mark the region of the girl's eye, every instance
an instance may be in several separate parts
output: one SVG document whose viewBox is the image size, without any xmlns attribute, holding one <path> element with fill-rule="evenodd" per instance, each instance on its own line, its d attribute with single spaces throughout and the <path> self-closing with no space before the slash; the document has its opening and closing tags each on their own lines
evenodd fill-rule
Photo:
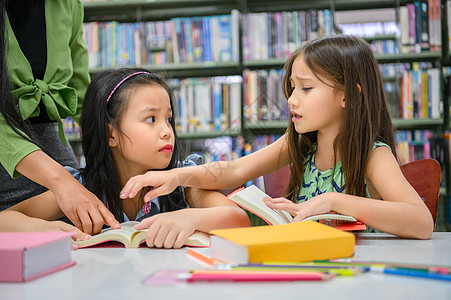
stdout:
<svg viewBox="0 0 451 300">
<path fill-rule="evenodd" d="M 149 117 L 145 120 L 150 123 L 154 123 L 155 121 L 155 117 L 153 116 Z"/>
<path fill-rule="evenodd" d="M 170 123 L 172 122 L 172 117 L 168 117 L 170 118 L 167 118 L 167 122 Z"/>
<path fill-rule="evenodd" d="M 307 92 L 313 88 L 310 87 L 305 87 L 301 89 L 305 92 Z"/>
<path fill-rule="evenodd" d="M 290 86 L 289 88 L 289 92 L 293 92 L 295 88 L 296 87 Z"/>
</svg>

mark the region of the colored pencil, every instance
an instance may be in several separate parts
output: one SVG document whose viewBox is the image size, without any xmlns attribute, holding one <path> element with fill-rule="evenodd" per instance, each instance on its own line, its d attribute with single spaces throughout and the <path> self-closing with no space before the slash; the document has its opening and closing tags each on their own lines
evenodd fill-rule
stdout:
<svg viewBox="0 0 451 300">
<path fill-rule="evenodd" d="M 329 266 L 299 265 L 277 264 L 252 264 L 242 265 L 220 264 L 216 264 L 215 267 L 218 270 L 236 270 L 243 271 L 247 270 L 264 271 L 283 271 L 302 272 L 306 272 L 310 271 L 331 273 L 342 276 L 352 276 L 361 274 L 370 270 L 370 267 L 350 266 Z"/>
<path fill-rule="evenodd" d="M 244 272 L 236 271 L 221 271 L 197 270 L 190 273 L 186 273 L 178 274 L 177 278 L 185 280 L 189 282 L 208 281 L 236 281 L 240 282 L 259 281 L 316 281 L 329 280 L 333 278 L 334 274 L 327 274 L 319 272 L 262 272 L 248 271 Z"/>
<path fill-rule="evenodd" d="M 397 275 L 414 277 L 432 279 L 451 281 L 451 274 L 445 274 L 426 272 L 423 271 L 404 269 L 386 268 L 382 268 L 378 270 L 376 268 L 375 270 L 384 274 Z"/>
<path fill-rule="evenodd" d="M 336 259 L 338 260 L 322 261 L 316 261 L 312 264 L 317 265 L 331 265 L 344 266 L 348 265 L 357 266 L 383 267 L 387 267 L 401 269 L 419 271 L 425 271 L 433 273 L 446 274 L 451 274 L 451 266 L 428 265 L 424 264 L 416 264 L 395 262 L 377 261 L 363 261 L 348 259 Z"/>
<path fill-rule="evenodd" d="M 189 248 L 187 248 L 187 254 L 192 257 L 201 261 L 212 267 L 219 263 L 224 263 L 201 253 L 193 249 Z"/>
<path fill-rule="evenodd" d="M 237 271 L 249 271 L 272 272 L 276 271 L 293 272 L 321 272 L 325 273 L 334 274 L 338 276 L 352 276 L 359 275 L 364 272 L 363 269 L 357 268 L 313 268 L 295 267 L 267 266 L 269 267 L 262 266 L 256 267 L 258 266 L 232 266 L 230 270 Z"/>
</svg>

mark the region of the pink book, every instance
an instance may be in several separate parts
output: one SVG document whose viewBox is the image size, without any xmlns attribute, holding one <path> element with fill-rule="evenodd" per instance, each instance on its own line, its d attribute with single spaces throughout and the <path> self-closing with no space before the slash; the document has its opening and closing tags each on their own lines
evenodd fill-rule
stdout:
<svg viewBox="0 0 451 300">
<path fill-rule="evenodd" d="M 71 257 L 71 237 L 74 233 L 66 232 L 0 232 L 0 271 L 0 282 L 17 282 L 28 281 L 54 272 L 71 266 L 75 264 Z"/>
</svg>

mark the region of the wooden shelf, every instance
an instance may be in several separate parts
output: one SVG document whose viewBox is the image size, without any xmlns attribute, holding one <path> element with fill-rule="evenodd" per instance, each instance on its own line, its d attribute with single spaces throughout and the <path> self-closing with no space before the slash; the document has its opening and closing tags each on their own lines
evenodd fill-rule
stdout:
<svg viewBox="0 0 451 300">
<path fill-rule="evenodd" d="M 247 11 L 252 12 L 284 11 L 285 10 L 292 11 L 296 10 L 319 9 L 331 9 L 331 2 L 334 6 L 334 9 L 338 11 L 345 10 L 357 10 L 383 8 L 396 8 L 397 3 L 398 1 L 401 6 L 412 1 L 406 0 L 398 0 L 400 1 L 392 0 L 359 0 L 358 2 L 354 0 L 337 0 L 333 1 L 327 0 L 281 0 L 277 1 L 271 0 L 247 0 Z"/>
<path fill-rule="evenodd" d="M 169 19 L 175 17 L 194 16 L 211 15 L 228 14 L 234 9 L 239 9 L 239 2 L 235 0 L 155 0 L 151 1 L 147 0 L 118 0 L 114 1 L 96 1 L 83 3 L 84 7 L 84 22 L 91 22 L 115 21 L 124 22 L 139 22 L 144 21 Z"/>
<path fill-rule="evenodd" d="M 287 58 L 276 59 L 274 58 L 269 58 L 271 59 L 259 60 L 254 60 L 244 61 L 243 64 L 245 68 L 252 69 L 266 69 L 275 68 L 282 69 L 284 65 L 287 59 Z"/>
<path fill-rule="evenodd" d="M 376 35 L 372 37 L 363 37 L 363 39 L 369 42 L 373 41 L 388 40 L 396 40 L 396 35 L 392 34 L 388 35 L 384 34 L 379 34 L 381 35 Z"/>
<path fill-rule="evenodd" d="M 425 61 L 436 61 L 440 60 L 442 56 L 440 52 L 421 52 L 419 53 L 406 53 L 389 55 L 385 54 L 381 55 L 375 55 L 375 56 L 379 63 L 390 63 L 413 62 L 420 61 L 418 62 Z"/>
<path fill-rule="evenodd" d="M 428 129 L 440 128 L 443 124 L 443 119 L 418 119 L 408 120 L 395 118 L 391 120 L 393 124 L 396 129 L 421 129 L 430 128 Z M 276 121 L 272 122 L 270 121 L 265 122 L 245 123 L 245 128 L 251 130 L 267 130 L 282 129 L 286 129 L 290 121 Z"/>
<path fill-rule="evenodd" d="M 201 62 L 197 63 L 181 63 L 177 64 L 173 63 L 161 65 L 142 65 L 137 67 L 146 69 L 150 71 L 157 72 L 161 72 L 169 78 L 172 77 L 178 78 L 191 77 L 221 76 L 232 75 L 241 75 L 241 73 L 238 62 Z M 105 68 L 94 68 L 90 69 L 90 74 L 95 74 L 110 68 Z M 117 68 L 122 68 L 120 67 L 114 67 Z"/>
<path fill-rule="evenodd" d="M 408 120 L 395 118 L 391 120 L 393 124 L 396 129 L 437 129 L 442 127 L 443 125 L 443 119 L 416 119 Z"/>
<path fill-rule="evenodd" d="M 379 63 L 397 63 L 404 62 L 427 61 L 435 61 L 440 60 L 442 56 L 440 52 L 422 52 L 420 53 L 408 53 L 388 55 L 386 54 L 382 55 L 378 54 L 375 57 Z M 243 62 L 244 67 L 251 69 L 259 69 L 278 68 L 282 68 L 286 62 L 287 58 L 278 59 L 270 58 L 271 59 L 259 60 L 251 60 Z"/>
<path fill-rule="evenodd" d="M 289 123 L 288 119 L 287 121 L 268 121 L 254 122 L 250 123 L 250 122 L 245 123 L 245 127 L 248 129 L 253 130 L 265 130 L 282 129 L 286 129 Z"/>
<path fill-rule="evenodd" d="M 178 134 L 178 138 L 183 139 L 198 139 L 215 138 L 225 136 L 237 136 L 241 135 L 241 131 L 239 130 L 228 130 L 224 131 L 203 132 L 185 133 L 180 133 Z"/>
</svg>

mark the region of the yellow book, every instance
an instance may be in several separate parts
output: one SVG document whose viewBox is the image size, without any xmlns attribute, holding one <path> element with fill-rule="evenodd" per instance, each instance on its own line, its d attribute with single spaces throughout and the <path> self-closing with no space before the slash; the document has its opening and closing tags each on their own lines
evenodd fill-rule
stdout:
<svg viewBox="0 0 451 300">
<path fill-rule="evenodd" d="M 119 242 L 124 244 L 125 248 L 138 248 L 140 244 L 145 243 L 146 233 L 147 230 L 137 230 L 132 227 L 140 222 L 134 221 L 130 221 L 121 223 L 121 229 L 115 229 L 109 228 L 103 229 L 99 234 L 91 236 L 91 239 L 83 241 L 79 240 L 75 241 L 79 248 L 82 248 L 92 246 L 106 242 L 113 241 Z M 210 239 L 208 233 L 197 232 L 192 233 L 185 242 L 184 246 L 197 247 L 210 247 Z"/>
<path fill-rule="evenodd" d="M 421 109 L 422 113 L 421 114 L 421 118 L 426 119 L 430 118 L 429 117 L 429 104 L 428 85 L 428 76 L 427 71 L 423 71 L 421 74 L 421 93 L 422 91 L 421 98 Z"/>
<path fill-rule="evenodd" d="M 324 260 L 338 258 L 350 257 L 354 253 L 355 238 L 352 233 L 342 231 L 320 223 L 312 221 L 306 221 L 281 225 L 249 227 L 228 229 L 214 230 L 210 231 L 211 237 L 211 256 L 216 259 L 237 264 L 260 263 L 271 261 L 284 262 L 301 262 L 317 260 Z"/>
</svg>

